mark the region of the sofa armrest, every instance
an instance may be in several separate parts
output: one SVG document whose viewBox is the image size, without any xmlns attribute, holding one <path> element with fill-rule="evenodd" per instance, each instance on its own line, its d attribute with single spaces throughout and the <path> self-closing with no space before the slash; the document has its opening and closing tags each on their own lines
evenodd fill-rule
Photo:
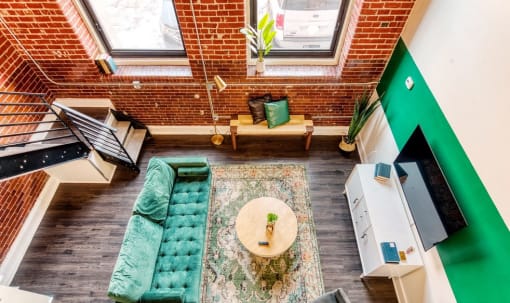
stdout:
<svg viewBox="0 0 510 303">
<path fill-rule="evenodd" d="M 178 289 L 166 290 L 153 290 L 145 292 L 142 296 L 140 302 L 145 303 L 180 303 L 184 302 L 185 298 L 185 291 L 182 287 Z"/>
<path fill-rule="evenodd" d="M 114 270 L 111 278 L 108 290 L 108 296 L 117 302 L 128 303 L 137 302 L 143 294 L 145 292 L 150 289 L 157 257 L 163 233 L 163 228 L 158 224 L 138 215 L 133 215 L 129 221 L 124 238 Z"/>
<path fill-rule="evenodd" d="M 151 158 L 148 166 L 143 188 L 138 196 L 133 208 L 133 212 L 143 216 L 157 223 L 162 223 L 166 218 L 168 210 L 168 205 L 173 188 L 176 174 L 175 170 L 170 167 L 167 163 L 158 158 Z"/>
</svg>

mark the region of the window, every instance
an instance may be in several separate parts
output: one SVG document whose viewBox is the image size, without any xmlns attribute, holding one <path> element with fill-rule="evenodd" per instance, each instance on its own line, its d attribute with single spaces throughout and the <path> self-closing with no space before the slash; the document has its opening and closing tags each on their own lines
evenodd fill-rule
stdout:
<svg viewBox="0 0 510 303">
<path fill-rule="evenodd" d="M 185 52 L 179 25 L 175 13 L 173 0 L 144 0 L 130 1 L 108 0 L 81 0 L 96 29 L 98 34 L 111 56 L 122 57 L 185 56 Z"/>
<path fill-rule="evenodd" d="M 255 26 L 260 18 L 268 12 L 275 22 L 275 30 L 277 33 L 273 41 L 273 48 L 268 56 L 273 57 L 333 57 L 335 53 L 339 38 L 342 28 L 349 0 L 251 0 L 251 25 Z"/>
</svg>

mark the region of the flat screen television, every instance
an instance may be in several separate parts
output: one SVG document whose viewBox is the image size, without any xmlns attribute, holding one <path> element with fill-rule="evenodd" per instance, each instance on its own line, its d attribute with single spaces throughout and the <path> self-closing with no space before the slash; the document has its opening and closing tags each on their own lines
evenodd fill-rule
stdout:
<svg viewBox="0 0 510 303">
<path fill-rule="evenodd" d="M 435 157 L 419 125 L 414 131 L 394 161 L 394 165 L 400 180 L 404 194 L 408 204 L 421 240 L 424 249 L 427 250 L 445 239 L 450 235 L 467 226 L 465 218 Z"/>
</svg>

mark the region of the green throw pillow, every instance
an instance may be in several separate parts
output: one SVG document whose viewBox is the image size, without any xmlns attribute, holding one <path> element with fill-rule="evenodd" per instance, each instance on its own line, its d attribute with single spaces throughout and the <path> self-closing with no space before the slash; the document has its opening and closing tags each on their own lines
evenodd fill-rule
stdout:
<svg viewBox="0 0 510 303">
<path fill-rule="evenodd" d="M 268 128 L 273 128 L 280 125 L 287 123 L 290 119 L 288 107 L 288 99 L 284 99 L 274 102 L 266 103 L 264 104 L 267 122 L 268 124 Z"/>
<path fill-rule="evenodd" d="M 209 168 L 210 167 L 207 166 L 203 167 L 179 167 L 177 172 L 179 177 L 207 177 L 209 174 Z"/>
</svg>

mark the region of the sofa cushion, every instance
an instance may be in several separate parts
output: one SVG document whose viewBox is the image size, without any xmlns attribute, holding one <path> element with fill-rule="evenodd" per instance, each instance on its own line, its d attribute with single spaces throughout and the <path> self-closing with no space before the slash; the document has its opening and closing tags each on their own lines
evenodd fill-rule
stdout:
<svg viewBox="0 0 510 303">
<path fill-rule="evenodd" d="M 288 106 L 288 101 L 286 98 L 282 100 L 264 104 L 268 126 L 268 128 L 273 128 L 280 125 L 284 124 L 290 121 L 290 118 Z"/>
<path fill-rule="evenodd" d="M 162 290 L 185 289 L 186 302 L 200 302 L 200 279 L 202 272 L 202 260 L 204 250 L 210 187 L 210 177 L 204 180 L 188 179 L 179 177 L 175 185 L 171 199 L 168 216 L 165 222 L 162 242 L 160 247 L 153 280 L 151 290 Z"/>
<path fill-rule="evenodd" d="M 185 302 L 184 288 L 169 290 L 155 290 L 149 291 L 144 293 L 140 301 L 140 302 L 145 303 L 180 303 Z"/>
<path fill-rule="evenodd" d="M 149 162 L 145 178 L 144 185 L 136 201 L 133 209 L 134 213 L 142 215 L 155 222 L 162 223 L 166 217 L 171 194 L 175 178 L 175 171 L 165 162 L 158 158 L 152 158 Z"/>
<path fill-rule="evenodd" d="M 119 254 L 110 282 L 108 290 L 108 296 L 117 302 L 127 303 L 136 302 L 140 299 L 144 292 L 150 288 L 159 249 L 163 233 L 163 227 L 141 216 L 134 215 L 129 220 Z"/>
</svg>

